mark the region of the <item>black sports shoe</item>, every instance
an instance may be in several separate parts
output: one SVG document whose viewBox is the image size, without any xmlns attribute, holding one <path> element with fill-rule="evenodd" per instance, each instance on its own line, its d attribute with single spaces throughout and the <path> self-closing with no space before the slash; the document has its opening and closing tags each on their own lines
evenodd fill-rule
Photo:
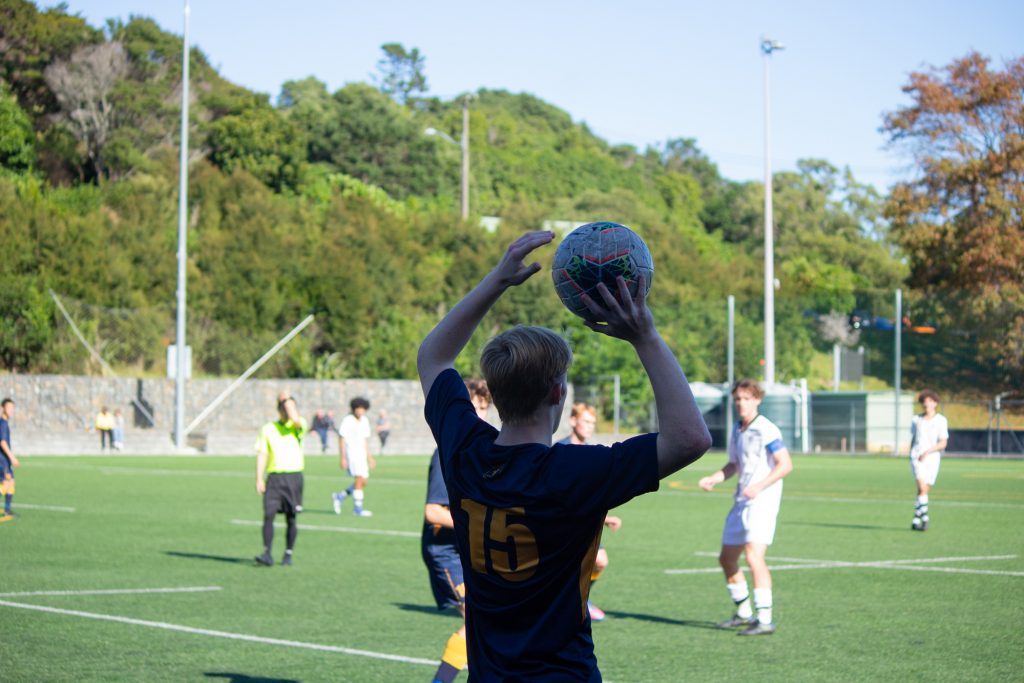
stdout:
<svg viewBox="0 0 1024 683">
<path fill-rule="evenodd" d="M 756 617 L 752 616 L 745 618 L 735 614 L 731 619 L 724 621 L 718 623 L 718 628 L 725 629 L 729 629 L 741 627 L 748 627 L 756 623 Z"/>
<path fill-rule="evenodd" d="M 773 634 L 776 629 L 774 623 L 767 624 L 763 624 L 759 622 L 756 622 L 748 628 L 737 633 L 740 636 L 752 636 Z"/>
<path fill-rule="evenodd" d="M 285 553 L 281 561 L 282 566 L 293 566 L 293 560 L 292 553 Z"/>
<path fill-rule="evenodd" d="M 255 557 L 254 559 L 256 563 L 268 567 L 273 565 L 273 560 L 269 553 L 266 552 L 262 554 Z"/>
</svg>

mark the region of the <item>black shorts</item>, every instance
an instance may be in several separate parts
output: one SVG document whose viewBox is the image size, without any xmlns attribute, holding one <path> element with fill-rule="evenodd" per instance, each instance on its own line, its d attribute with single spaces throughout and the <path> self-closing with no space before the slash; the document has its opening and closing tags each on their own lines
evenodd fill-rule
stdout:
<svg viewBox="0 0 1024 683">
<path fill-rule="evenodd" d="M 301 509 L 303 493 L 304 480 L 302 472 L 294 472 L 292 473 L 271 473 L 268 477 L 266 483 L 266 490 L 264 496 L 264 514 L 284 513 L 290 515 L 295 514 Z"/>
</svg>

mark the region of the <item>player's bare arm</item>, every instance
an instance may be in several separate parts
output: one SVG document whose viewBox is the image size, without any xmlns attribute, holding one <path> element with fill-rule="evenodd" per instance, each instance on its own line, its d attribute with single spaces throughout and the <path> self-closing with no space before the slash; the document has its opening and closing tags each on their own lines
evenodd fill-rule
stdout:
<svg viewBox="0 0 1024 683">
<path fill-rule="evenodd" d="M 621 276 L 617 279 L 618 301 L 603 283 L 596 286 L 603 302 L 597 302 L 586 294 L 582 298 L 587 307 L 604 323 L 584 321 L 590 329 L 628 342 L 632 344 L 650 380 L 654 392 L 660 432 L 657 443 L 659 477 L 663 478 L 699 459 L 711 446 L 711 436 L 684 374 L 676 358 L 658 332 L 652 315 L 646 303 L 646 286 L 641 276 L 635 298 L 630 296 L 625 280 Z"/>
<path fill-rule="evenodd" d="M 729 463 L 720 470 L 699 480 L 698 486 L 705 491 L 711 491 L 717 484 L 721 483 L 734 475 L 737 469 L 735 463 Z"/>
<path fill-rule="evenodd" d="M 20 464 L 19 460 L 14 455 L 7 441 L 5 440 L 0 440 L 0 451 L 2 451 L 10 461 L 12 467 L 18 467 Z"/>
<path fill-rule="evenodd" d="M 542 268 L 538 262 L 525 264 L 524 259 L 534 250 L 551 242 L 555 234 L 550 231 L 527 232 L 511 244 L 498 264 L 479 284 L 454 306 L 422 342 L 417 355 L 417 368 L 424 394 L 427 395 L 437 376 L 445 370 L 453 367 L 456 358 L 468 342 L 479 323 L 499 297 L 510 287 L 520 285 Z"/>
<path fill-rule="evenodd" d="M 256 489 L 259 494 L 265 493 L 265 478 L 266 468 L 268 460 L 268 456 L 267 452 L 261 449 L 257 454 L 256 477 Z"/>
<path fill-rule="evenodd" d="M 783 448 L 773 454 L 775 461 L 775 465 L 769 475 L 762 480 L 746 487 L 741 493 L 749 499 L 753 499 L 762 491 L 778 481 L 782 479 L 792 471 L 792 461 L 788 449 Z"/>
<path fill-rule="evenodd" d="M 347 462 L 345 440 L 339 433 L 339 465 L 341 470 L 344 471 L 348 469 Z"/>
<path fill-rule="evenodd" d="M 426 521 L 431 524 L 435 524 L 447 528 L 454 528 L 453 518 L 449 508 L 439 504 L 432 503 L 425 504 L 424 515 Z"/>
</svg>

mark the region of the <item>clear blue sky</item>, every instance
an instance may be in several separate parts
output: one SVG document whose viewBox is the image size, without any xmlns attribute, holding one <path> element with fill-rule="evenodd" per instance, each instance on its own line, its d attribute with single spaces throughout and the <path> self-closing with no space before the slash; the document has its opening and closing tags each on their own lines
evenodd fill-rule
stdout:
<svg viewBox="0 0 1024 683">
<path fill-rule="evenodd" d="M 821 157 L 840 167 L 849 165 L 857 178 L 883 189 L 907 172 L 907 158 L 885 148 L 885 139 L 878 131 L 883 114 L 909 102 L 901 91 L 911 71 L 943 65 L 973 49 L 990 56 L 996 64 L 1024 54 L 1024 3 L 1017 0 L 900 0 L 743 2 L 727 0 L 717 2 L 529 0 L 514 3 L 448 2 L 294 0 L 290 2 L 191 0 L 190 39 L 230 81 L 276 96 L 283 81 L 315 75 L 333 90 L 349 82 L 368 80 L 386 42 L 399 42 L 422 50 L 431 93 L 445 98 L 482 87 L 532 93 L 565 110 L 610 142 L 645 146 L 674 137 L 694 137 L 728 178 L 742 180 L 762 178 L 763 116 L 761 34 L 784 42 L 787 50 L 774 54 L 771 66 L 773 167 L 792 170 L 798 158 Z M 106 18 L 136 14 L 153 17 L 164 29 L 181 34 L 183 0 L 68 0 L 69 11 L 100 27 Z"/>
</svg>

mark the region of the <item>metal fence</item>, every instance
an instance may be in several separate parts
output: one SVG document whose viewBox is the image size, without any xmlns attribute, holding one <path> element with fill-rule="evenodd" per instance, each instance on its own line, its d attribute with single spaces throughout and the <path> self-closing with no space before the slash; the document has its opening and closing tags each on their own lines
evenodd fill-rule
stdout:
<svg viewBox="0 0 1024 683">
<path fill-rule="evenodd" d="M 778 393 L 769 393 L 762 402 L 761 412 L 778 426 L 791 452 L 907 454 L 911 444 L 911 424 L 914 414 L 920 411 L 913 393 L 901 393 L 898 402 L 892 391 L 807 392 L 805 410 L 803 394 L 794 388 L 781 387 Z M 950 426 L 949 453 L 978 454 L 996 457 L 1024 456 L 1024 400 L 1003 400 L 1000 396 L 988 400 L 947 402 L 940 405 L 940 412 L 946 416 Z M 596 405 L 600 420 L 599 431 L 614 432 L 618 415 L 618 432 L 629 433 L 657 430 L 657 422 L 654 404 L 621 402 L 616 410 L 613 394 L 594 386 L 576 386 L 576 399 Z M 724 385 L 704 385 L 705 391 L 696 397 L 713 439 L 713 448 L 725 449 L 731 427 L 727 422 L 729 396 Z M 716 397 L 706 390 L 707 386 L 720 387 Z"/>
</svg>

